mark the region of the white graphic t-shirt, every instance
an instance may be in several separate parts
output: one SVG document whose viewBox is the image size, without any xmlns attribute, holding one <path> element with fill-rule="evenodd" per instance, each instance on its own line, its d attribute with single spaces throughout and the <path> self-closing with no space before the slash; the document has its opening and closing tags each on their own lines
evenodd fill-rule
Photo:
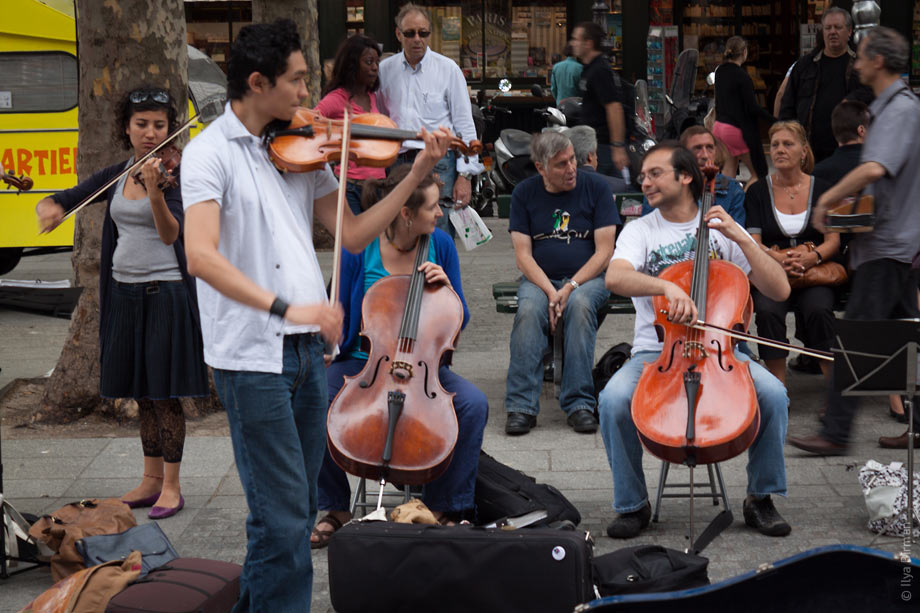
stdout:
<svg viewBox="0 0 920 613">
<path fill-rule="evenodd" d="M 696 251 L 696 237 L 699 221 L 699 215 L 692 221 L 681 223 L 673 223 L 664 219 L 658 210 L 627 224 L 617 239 L 613 260 L 619 259 L 628 261 L 636 271 L 657 277 L 671 264 L 694 259 Z M 663 348 L 654 327 L 654 314 L 651 297 L 632 297 L 636 314 L 632 354 L 642 351 L 659 351 Z M 711 259 L 722 259 L 738 265 L 747 276 L 750 272 L 750 266 L 740 247 L 716 229 L 709 228 L 709 250 Z"/>
</svg>

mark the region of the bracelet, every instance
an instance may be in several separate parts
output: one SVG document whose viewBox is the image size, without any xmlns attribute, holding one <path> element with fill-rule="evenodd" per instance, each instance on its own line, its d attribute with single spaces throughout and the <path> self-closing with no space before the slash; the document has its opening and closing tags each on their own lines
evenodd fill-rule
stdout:
<svg viewBox="0 0 920 613">
<path fill-rule="evenodd" d="M 283 319 L 289 307 L 288 303 L 280 298 L 281 297 L 276 297 L 272 303 L 269 309 L 269 313 Z"/>
<path fill-rule="evenodd" d="M 823 257 L 820 252 L 816 249 L 814 251 L 815 255 L 816 253 L 817 260 L 816 265 L 820 265 L 823 261 Z"/>
<path fill-rule="evenodd" d="M 627 144 L 623 141 L 611 141 L 611 146 L 616 147 L 625 147 L 626 145 Z"/>
<path fill-rule="evenodd" d="M 572 286 L 573 290 L 578 288 L 579 287 L 579 283 L 573 279 L 570 279 L 568 283 Z"/>
</svg>

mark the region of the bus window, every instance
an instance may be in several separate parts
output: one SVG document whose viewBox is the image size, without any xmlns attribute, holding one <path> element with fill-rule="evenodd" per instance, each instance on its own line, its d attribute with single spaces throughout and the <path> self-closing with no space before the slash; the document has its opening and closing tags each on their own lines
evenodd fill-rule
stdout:
<svg viewBox="0 0 920 613">
<path fill-rule="evenodd" d="M 78 67 L 76 58 L 71 54 L 60 52 L 9 52 L 0 54 L 0 113 L 19 113 L 62 112 L 76 107 L 78 102 Z"/>
</svg>

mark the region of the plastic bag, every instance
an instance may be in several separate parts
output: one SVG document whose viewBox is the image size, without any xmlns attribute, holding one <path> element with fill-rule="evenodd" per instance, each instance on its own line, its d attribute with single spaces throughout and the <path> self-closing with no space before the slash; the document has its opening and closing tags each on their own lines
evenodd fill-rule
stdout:
<svg viewBox="0 0 920 613">
<path fill-rule="evenodd" d="M 467 251 L 471 250 L 491 240 L 492 234 L 479 215 L 470 206 L 464 208 L 451 210 L 448 217 L 456 230 L 457 234 Z"/>
<path fill-rule="evenodd" d="M 869 515 L 868 529 L 873 533 L 897 536 L 906 536 L 908 520 L 906 511 L 907 503 L 907 470 L 900 461 L 885 465 L 870 459 L 860 470 L 858 479 L 864 494 Z M 914 537 L 920 536 L 920 482 L 920 473 L 913 473 Z"/>
</svg>

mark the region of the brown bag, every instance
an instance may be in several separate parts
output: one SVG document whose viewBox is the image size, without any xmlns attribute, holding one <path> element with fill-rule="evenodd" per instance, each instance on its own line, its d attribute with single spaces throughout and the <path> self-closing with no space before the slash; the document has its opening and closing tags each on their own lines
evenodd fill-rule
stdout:
<svg viewBox="0 0 920 613">
<path fill-rule="evenodd" d="M 137 579 L 141 571 L 141 555 L 139 551 L 133 551 L 123 560 L 116 560 L 79 571 L 59 581 L 28 604 L 18 613 L 97 613 L 105 610 L 111 598 L 120 592 Z"/>
<path fill-rule="evenodd" d="M 29 534 L 57 552 L 51 558 L 52 576 L 56 582 L 69 575 L 85 568 L 82 556 L 76 549 L 75 542 L 86 536 L 105 534 L 117 534 L 137 525 L 133 514 L 129 507 L 117 498 L 103 499 L 88 499 L 68 504 L 49 515 L 44 515 L 31 526 Z"/>
<path fill-rule="evenodd" d="M 787 276 L 792 290 L 815 286 L 837 286 L 846 283 L 848 279 L 847 270 L 840 264 L 833 261 L 823 261 L 814 267 L 807 269 L 802 277 Z M 782 248 L 776 245 L 771 246 L 771 251 L 792 251 L 804 253 L 816 250 L 813 242 L 807 242 L 794 247 Z"/>
</svg>

